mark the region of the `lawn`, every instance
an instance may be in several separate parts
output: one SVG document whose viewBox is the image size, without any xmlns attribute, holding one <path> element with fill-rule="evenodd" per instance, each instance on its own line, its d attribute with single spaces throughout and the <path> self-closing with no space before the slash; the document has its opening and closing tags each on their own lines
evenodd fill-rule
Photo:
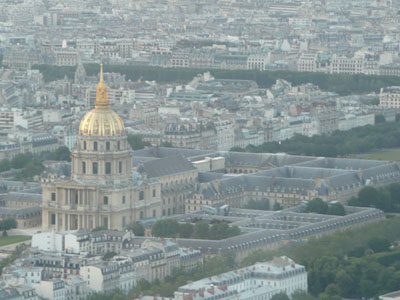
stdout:
<svg viewBox="0 0 400 300">
<path fill-rule="evenodd" d="M 7 245 L 16 243 L 28 240 L 32 239 L 31 238 L 30 236 L 19 235 L 17 236 L 12 236 L 0 237 L 0 246 L 5 246 Z"/>
<path fill-rule="evenodd" d="M 363 155 L 362 158 L 368 159 L 379 160 L 398 161 L 400 161 L 400 150 L 387 150 L 389 151 L 384 150 L 379 152 L 374 152 Z"/>
</svg>

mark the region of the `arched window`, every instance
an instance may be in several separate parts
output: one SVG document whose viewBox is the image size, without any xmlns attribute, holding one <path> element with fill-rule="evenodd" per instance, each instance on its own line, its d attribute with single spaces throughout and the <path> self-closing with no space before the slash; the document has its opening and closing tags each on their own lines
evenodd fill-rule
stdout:
<svg viewBox="0 0 400 300">
<path fill-rule="evenodd" d="M 110 149 L 110 142 L 106 142 L 106 150 L 109 151 Z"/>
<path fill-rule="evenodd" d="M 98 150 L 98 145 L 96 141 L 93 143 L 93 150 L 96 151 Z"/>
</svg>

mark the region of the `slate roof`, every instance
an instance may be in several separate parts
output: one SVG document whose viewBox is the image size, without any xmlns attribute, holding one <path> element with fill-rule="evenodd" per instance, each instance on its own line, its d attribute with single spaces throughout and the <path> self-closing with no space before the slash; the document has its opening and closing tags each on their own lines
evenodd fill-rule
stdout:
<svg viewBox="0 0 400 300">
<path fill-rule="evenodd" d="M 9 192 L 11 193 L 4 194 L 0 194 L 0 201 L 20 201 L 37 203 L 41 203 L 42 201 L 42 195 L 40 194 L 27 193 L 13 192 Z"/>
<path fill-rule="evenodd" d="M 176 156 L 172 156 L 156 160 L 148 161 L 144 163 L 138 168 L 138 172 L 142 174 L 146 174 L 148 178 L 154 178 L 167 176 L 173 174 L 183 173 L 193 171 L 197 169 L 186 159 L 180 155 Z"/>
</svg>

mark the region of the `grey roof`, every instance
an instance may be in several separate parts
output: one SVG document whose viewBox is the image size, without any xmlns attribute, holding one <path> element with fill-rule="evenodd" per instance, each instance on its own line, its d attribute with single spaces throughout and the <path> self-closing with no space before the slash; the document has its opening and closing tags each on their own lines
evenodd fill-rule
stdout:
<svg viewBox="0 0 400 300">
<path fill-rule="evenodd" d="M 31 206 L 33 207 L 16 208 L 0 207 L 0 218 L 7 218 L 24 219 L 35 216 L 36 215 L 41 215 L 42 210 L 40 206 Z"/>
<path fill-rule="evenodd" d="M 42 195 L 40 194 L 27 193 L 17 192 L 9 192 L 11 193 L 4 194 L 0 194 L 0 201 L 20 201 L 37 203 L 41 203 L 42 201 Z"/>
<path fill-rule="evenodd" d="M 146 174 L 148 178 L 162 177 L 168 175 L 187 172 L 196 170 L 196 168 L 186 159 L 180 155 L 176 156 L 172 156 L 156 160 L 148 161 L 142 164 L 137 170 L 142 174 Z"/>
<path fill-rule="evenodd" d="M 317 159 L 308 161 L 300 163 L 299 165 L 306 167 L 326 168 L 333 169 L 356 170 L 361 170 L 386 164 L 387 162 L 383 161 L 373 160 L 351 159 L 339 158 L 319 158 Z"/>
</svg>

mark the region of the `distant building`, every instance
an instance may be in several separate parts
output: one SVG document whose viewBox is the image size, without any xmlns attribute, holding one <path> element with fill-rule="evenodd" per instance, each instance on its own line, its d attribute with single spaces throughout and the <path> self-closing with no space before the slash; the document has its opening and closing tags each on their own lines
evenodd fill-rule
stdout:
<svg viewBox="0 0 400 300">
<path fill-rule="evenodd" d="M 381 88 L 380 93 L 380 106 L 389 108 L 400 109 L 400 86 L 393 86 L 391 87 Z"/>
</svg>

